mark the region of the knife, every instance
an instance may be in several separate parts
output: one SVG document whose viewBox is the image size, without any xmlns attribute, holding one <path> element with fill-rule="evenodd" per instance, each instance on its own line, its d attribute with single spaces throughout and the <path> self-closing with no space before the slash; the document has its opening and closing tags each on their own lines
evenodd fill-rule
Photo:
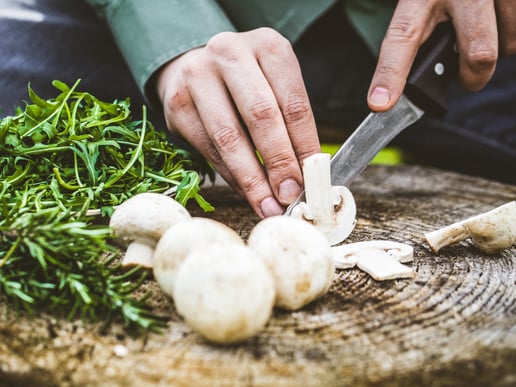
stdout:
<svg viewBox="0 0 516 387">
<path fill-rule="evenodd" d="M 386 112 L 371 112 L 357 128 L 334 155 L 331 160 L 331 179 L 332 185 L 347 185 L 364 170 L 377 153 L 382 149 L 397 135 L 404 129 L 418 120 L 427 112 L 433 115 L 443 115 L 447 109 L 446 91 L 450 78 L 456 73 L 458 64 L 457 55 L 455 49 L 455 32 L 450 22 L 438 24 L 430 37 L 420 48 L 412 66 L 404 92 L 395 106 Z M 295 201 L 288 206 L 285 214 L 290 215 L 292 208 L 305 198 L 303 192 Z"/>
</svg>

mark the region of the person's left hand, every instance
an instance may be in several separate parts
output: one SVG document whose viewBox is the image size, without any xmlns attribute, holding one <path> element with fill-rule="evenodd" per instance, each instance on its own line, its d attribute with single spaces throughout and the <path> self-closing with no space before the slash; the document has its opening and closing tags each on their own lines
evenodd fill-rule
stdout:
<svg viewBox="0 0 516 387">
<path fill-rule="evenodd" d="M 504 55 L 516 54 L 516 0 L 494 0 L 488 1 L 470 0 L 400 0 L 399 1 L 382 44 L 376 69 L 368 93 L 368 105 L 374 111 L 386 111 L 393 107 L 403 92 L 410 69 L 419 47 L 430 35 L 438 23 L 451 20 L 455 28 L 459 62 L 459 82 L 466 90 L 475 91 L 483 88 L 493 75 L 499 54 Z"/>
</svg>

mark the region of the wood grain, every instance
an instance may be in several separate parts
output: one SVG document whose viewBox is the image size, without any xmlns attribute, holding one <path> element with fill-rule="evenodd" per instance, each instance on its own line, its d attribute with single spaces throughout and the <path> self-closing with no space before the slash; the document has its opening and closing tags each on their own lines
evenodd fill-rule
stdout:
<svg viewBox="0 0 516 387">
<path fill-rule="evenodd" d="M 266 328 L 261 334 L 241 344 L 229 346 L 215 346 L 208 343 L 188 328 L 176 313 L 172 303 L 161 294 L 152 281 L 146 286 L 157 291 L 153 301 L 159 311 L 170 316 L 170 326 L 164 334 L 135 338 L 129 337 L 116 325 L 108 335 L 96 334 L 96 326 L 79 322 L 64 322 L 45 315 L 32 319 L 0 315 L 0 385 L 251 386 L 489 386 L 516 386 L 516 247 L 492 256 L 482 254 L 468 241 L 443 249 L 438 256 L 434 254 L 424 240 L 423 233 L 490 209 L 516 198 L 516 187 L 428 168 L 375 166 L 367 169 L 350 187 L 356 199 L 358 223 L 348 242 L 382 238 L 411 244 L 415 251 L 415 279 L 377 282 L 357 269 L 339 270 L 328 295 L 297 312 L 276 311 Z M 244 201 L 226 188 L 216 187 L 203 193 L 218 209 L 209 216 L 228 224 L 246 238 L 258 220 Z M 124 357 L 116 357 L 113 347 L 120 344 L 126 346 L 130 353 Z M 191 207 L 193 215 L 205 215 Z"/>
</svg>

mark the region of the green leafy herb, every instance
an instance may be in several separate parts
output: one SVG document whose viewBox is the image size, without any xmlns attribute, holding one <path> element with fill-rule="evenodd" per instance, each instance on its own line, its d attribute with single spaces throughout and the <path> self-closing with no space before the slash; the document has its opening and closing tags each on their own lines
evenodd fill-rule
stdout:
<svg viewBox="0 0 516 387">
<path fill-rule="evenodd" d="M 71 87 L 54 80 L 54 86 L 61 92 L 55 99 L 43 100 L 29 86 L 28 91 L 32 103 L 18 109 L 17 114 L 0 120 L 0 260 L 0 295 L 17 308 L 33 311 L 40 306 L 64 314 L 70 318 L 78 317 L 107 319 L 112 315 L 120 315 L 127 325 L 153 329 L 163 325 L 163 320 L 153 314 L 144 297 L 138 298 L 134 296 L 145 278 L 139 269 L 123 273 L 116 263 L 117 249 L 110 244 L 110 229 L 104 224 L 95 224 L 89 215 L 93 210 L 104 216 L 110 216 L 115 206 L 138 193 L 174 191 L 176 199 L 184 205 L 193 198 L 206 212 L 214 208 L 200 196 L 200 184 L 205 175 L 212 177 L 212 171 L 198 154 L 178 148 L 169 142 L 164 132 L 156 130 L 146 118 L 146 111 L 144 106 L 141 120 L 132 120 L 129 100 L 106 103 L 86 92 L 76 91 L 79 81 Z"/>
</svg>

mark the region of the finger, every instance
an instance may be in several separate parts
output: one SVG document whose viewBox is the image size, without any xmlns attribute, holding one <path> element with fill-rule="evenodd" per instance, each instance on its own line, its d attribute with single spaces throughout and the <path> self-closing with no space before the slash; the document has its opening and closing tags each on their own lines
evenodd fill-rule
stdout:
<svg viewBox="0 0 516 387">
<path fill-rule="evenodd" d="M 396 103 L 403 92 L 409 72 L 418 49 L 421 44 L 429 35 L 435 26 L 435 20 L 432 16 L 433 9 L 425 6 L 424 2 L 410 0 L 399 1 L 381 46 L 377 66 L 368 93 L 368 105 L 374 111 L 387 111 Z"/>
<path fill-rule="evenodd" d="M 259 50 L 255 46 L 255 54 L 257 55 L 259 64 L 273 92 L 282 114 L 293 149 L 299 162 L 311 155 L 321 151 L 316 125 L 298 61 L 290 43 L 280 35 L 270 39 L 266 50 Z"/>
<path fill-rule="evenodd" d="M 168 127 L 171 132 L 182 137 L 186 141 L 196 149 L 211 163 L 213 167 L 232 188 L 239 193 L 243 194 L 238 186 L 237 182 L 225 164 L 210 138 L 193 103 L 188 94 L 187 99 L 191 102 L 182 104 L 173 103 L 179 98 L 177 93 L 175 100 L 168 103 L 169 107 L 166 111 L 165 115 Z"/>
<path fill-rule="evenodd" d="M 494 5 L 492 1 L 481 1 L 471 0 L 465 4 L 459 5 L 451 1 L 451 8 L 450 12 L 456 32 L 457 40 L 457 46 L 459 54 L 459 81 L 464 88 L 471 91 L 479 90 L 488 82 L 494 72 L 498 55 L 498 36 L 496 24 L 496 15 Z"/>
<path fill-rule="evenodd" d="M 203 125 L 220 158 L 220 163 L 225 165 L 252 207 L 259 216 L 264 217 L 281 214 L 284 210 L 275 199 L 266 177 L 265 173 L 255 154 L 254 148 L 242 127 L 236 114 L 231 100 L 220 78 L 213 77 L 211 73 L 200 68 L 201 72 L 189 77 L 188 89 Z"/>
<path fill-rule="evenodd" d="M 231 96 L 247 128 L 255 146 L 263 159 L 269 183 L 275 196 L 283 206 L 290 203 L 301 193 L 302 179 L 301 170 L 282 116 L 278 103 L 269 83 L 258 64 L 255 56 L 248 54 L 237 45 L 233 45 L 229 50 L 234 50 L 232 55 L 239 55 L 239 61 L 226 61 L 220 64 L 220 71 Z M 261 29 L 248 33 L 250 41 L 255 40 L 250 36 L 266 31 L 269 36 L 260 36 L 261 41 L 275 40 L 272 44 L 279 43 L 278 34 L 271 30 Z"/>
<path fill-rule="evenodd" d="M 516 1 L 500 0 L 496 0 L 495 3 L 499 40 L 499 49 L 501 55 L 507 56 L 516 54 Z"/>
</svg>

